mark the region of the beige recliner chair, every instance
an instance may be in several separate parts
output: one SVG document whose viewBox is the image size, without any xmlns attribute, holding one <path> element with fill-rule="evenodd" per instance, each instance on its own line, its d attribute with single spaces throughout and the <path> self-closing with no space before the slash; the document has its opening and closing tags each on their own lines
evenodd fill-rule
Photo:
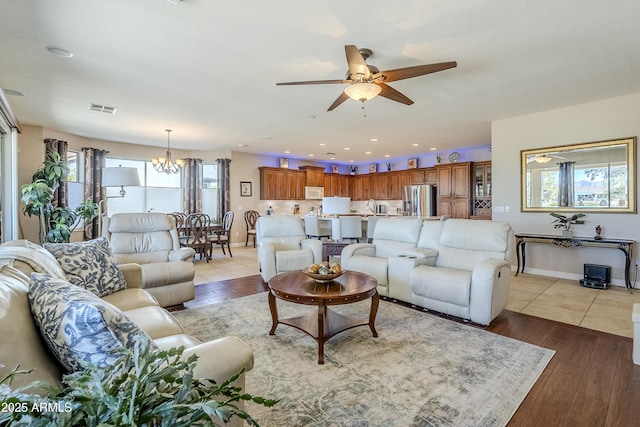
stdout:
<svg viewBox="0 0 640 427">
<path fill-rule="evenodd" d="M 141 265 L 142 271 L 142 287 L 154 296 L 163 307 L 181 304 L 194 298 L 194 281 L 195 269 L 193 264 L 194 250 L 190 248 L 181 248 L 175 222 L 173 218 L 163 213 L 143 212 L 145 213 L 118 213 L 104 219 L 102 231 L 102 235 L 108 239 L 114 256 L 120 264 L 131 263 L 137 263 Z"/>
<path fill-rule="evenodd" d="M 280 273 L 301 270 L 313 263 L 320 263 L 322 259 L 322 244 L 320 240 L 307 238 L 300 218 L 293 215 L 271 215 L 258 218 L 256 225 L 256 232 L 258 243 L 258 260 L 263 281 L 267 282 L 274 276 Z"/>
</svg>

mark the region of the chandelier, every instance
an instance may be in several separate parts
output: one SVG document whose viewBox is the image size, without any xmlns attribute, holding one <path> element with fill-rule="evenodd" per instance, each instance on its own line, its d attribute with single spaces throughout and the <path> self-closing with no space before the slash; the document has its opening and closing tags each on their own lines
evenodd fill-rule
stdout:
<svg viewBox="0 0 640 427">
<path fill-rule="evenodd" d="M 152 158 L 151 161 L 156 171 L 163 173 L 170 174 L 174 174 L 179 172 L 180 168 L 184 166 L 186 160 L 182 159 L 178 159 L 172 160 L 172 155 L 170 149 L 170 135 L 171 129 L 164 129 L 167 133 L 167 149 L 165 157 L 160 157 Z"/>
</svg>

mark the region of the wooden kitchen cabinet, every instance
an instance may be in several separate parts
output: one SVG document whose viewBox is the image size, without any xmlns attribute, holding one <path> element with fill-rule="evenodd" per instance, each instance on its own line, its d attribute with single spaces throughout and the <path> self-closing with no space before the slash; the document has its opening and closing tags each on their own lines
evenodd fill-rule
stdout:
<svg viewBox="0 0 640 427">
<path fill-rule="evenodd" d="M 405 170 L 401 171 L 391 172 L 389 174 L 389 200 L 402 200 L 403 194 L 403 187 L 411 184 L 411 178 L 412 172 Z"/>
<path fill-rule="evenodd" d="M 304 200 L 305 172 L 297 170 L 291 170 L 282 168 L 260 167 L 260 200 Z"/>
<path fill-rule="evenodd" d="M 324 179 L 324 190 L 325 197 L 331 197 L 335 196 L 344 197 L 349 197 L 351 192 L 350 183 L 350 176 L 338 174 L 325 174 Z"/>
<path fill-rule="evenodd" d="M 424 183 L 427 184 L 437 185 L 437 172 L 435 167 L 430 167 L 432 168 L 426 168 L 424 172 Z"/>
<path fill-rule="evenodd" d="M 370 174 L 370 185 L 369 198 L 372 198 L 376 200 L 389 200 L 389 177 L 390 173 L 388 172 L 386 173 L 376 173 Z"/>
<path fill-rule="evenodd" d="M 325 184 L 325 167 L 305 165 L 298 168 L 305 173 L 305 185 L 310 186 L 323 187 Z"/>
<path fill-rule="evenodd" d="M 454 218 L 469 218 L 471 205 L 471 180 L 470 176 L 472 163 L 468 162 L 443 165 L 439 165 L 435 166 L 437 177 L 437 215 L 448 215 Z"/>
<path fill-rule="evenodd" d="M 371 199 L 370 190 L 370 175 L 355 175 L 351 176 L 352 182 L 352 186 L 351 199 L 358 201 L 367 200 Z"/>
</svg>

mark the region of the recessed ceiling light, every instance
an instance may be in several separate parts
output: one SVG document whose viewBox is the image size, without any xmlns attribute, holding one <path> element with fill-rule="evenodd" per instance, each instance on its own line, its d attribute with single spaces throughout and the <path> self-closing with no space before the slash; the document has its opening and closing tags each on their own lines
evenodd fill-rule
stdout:
<svg viewBox="0 0 640 427">
<path fill-rule="evenodd" d="M 372 152 L 370 151 L 366 151 L 365 154 L 372 154 Z"/>
<path fill-rule="evenodd" d="M 350 150 L 350 147 L 345 147 L 344 150 Z"/>
<path fill-rule="evenodd" d="M 70 52 L 64 49 L 52 46 L 47 46 L 46 49 L 47 51 L 56 56 L 67 58 L 69 58 L 73 57 L 73 53 Z"/>
<path fill-rule="evenodd" d="M 371 138 L 370 141 L 373 142 L 377 142 L 378 140 L 378 138 Z"/>
<path fill-rule="evenodd" d="M 290 152 L 291 151 L 287 150 L 283 152 L 286 154 L 290 154 Z"/>
<path fill-rule="evenodd" d="M 335 160 L 335 157 L 330 157 L 331 160 Z"/>
<path fill-rule="evenodd" d="M 389 158 L 391 156 L 389 154 L 385 154 L 384 156 L 385 158 Z"/>
<path fill-rule="evenodd" d="M 349 160 L 350 163 L 354 163 L 356 161 L 352 160 Z"/>
<path fill-rule="evenodd" d="M 25 95 L 24 93 L 16 90 L 9 89 L 5 89 L 3 90 L 6 95 L 16 96 L 21 97 Z"/>
<path fill-rule="evenodd" d="M 307 155 L 310 157 L 314 157 L 316 155 L 312 154 Z"/>
<path fill-rule="evenodd" d="M 318 145 L 322 146 L 326 146 L 326 143 L 321 143 Z"/>
<path fill-rule="evenodd" d="M 431 149 L 430 147 L 430 151 L 435 151 L 438 149 L 436 147 L 432 147 Z"/>
<path fill-rule="evenodd" d="M 239 145 L 238 143 L 238 147 L 245 147 L 249 145 L 240 143 Z"/>
<path fill-rule="evenodd" d="M 415 143 L 413 143 L 412 145 L 413 147 L 417 147 L 421 144 Z"/>
</svg>

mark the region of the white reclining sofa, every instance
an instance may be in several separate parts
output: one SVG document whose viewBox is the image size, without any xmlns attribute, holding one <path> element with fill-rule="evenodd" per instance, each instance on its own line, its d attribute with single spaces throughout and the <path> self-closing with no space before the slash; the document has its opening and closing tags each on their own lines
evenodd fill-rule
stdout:
<svg viewBox="0 0 640 427">
<path fill-rule="evenodd" d="M 374 231 L 372 244 L 359 244 L 346 246 L 342 253 L 342 263 L 344 268 L 373 275 L 379 282 L 378 291 L 381 295 L 407 302 L 432 310 L 451 315 L 480 324 L 487 325 L 505 308 L 508 299 L 511 265 L 509 259 L 513 241 L 513 233 L 509 224 L 504 222 L 481 220 L 451 219 L 444 221 L 421 221 L 415 218 L 380 219 Z M 416 232 L 416 221 L 420 222 L 420 228 Z"/>
</svg>

